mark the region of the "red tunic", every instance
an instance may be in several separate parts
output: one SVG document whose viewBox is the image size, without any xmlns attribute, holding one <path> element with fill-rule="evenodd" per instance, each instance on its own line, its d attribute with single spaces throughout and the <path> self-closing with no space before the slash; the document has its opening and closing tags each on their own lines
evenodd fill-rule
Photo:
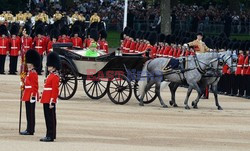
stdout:
<svg viewBox="0 0 250 151">
<path fill-rule="evenodd" d="M 53 72 L 51 73 L 50 73 L 46 79 L 45 86 L 44 84 L 44 89 L 42 95 L 41 100 L 40 102 L 44 104 L 55 103 L 57 103 L 57 100 L 59 92 L 59 84 L 60 78 L 58 74 Z"/>
<path fill-rule="evenodd" d="M 151 58 L 155 58 L 156 56 L 157 50 L 157 46 L 152 46 L 151 49 Z"/>
<path fill-rule="evenodd" d="M 21 41 L 20 37 L 17 36 L 16 38 L 11 38 L 10 41 L 10 56 L 18 56 L 19 54 L 19 52 L 21 48 Z"/>
<path fill-rule="evenodd" d="M 248 75 L 248 72 L 247 74 L 249 67 L 249 56 L 246 56 L 244 62 L 244 66 L 243 73 L 244 75 Z"/>
<path fill-rule="evenodd" d="M 9 50 L 9 40 L 6 36 L 5 38 L 0 37 L 0 55 L 7 55 L 7 53 Z"/>
<path fill-rule="evenodd" d="M 246 75 L 250 75 L 250 62 L 248 62 L 248 68 L 246 72 Z M 248 55 L 248 57 L 249 57 L 249 56 Z"/>
<path fill-rule="evenodd" d="M 34 42 L 34 47 L 37 52 L 41 55 L 43 55 L 43 54 L 46 50 L 47 49 L 46 46 L 46 42 L 44 38 L 40 38 L 36 37 L 35 36 L 34 40 L 33 44 Z"/>
<path fill-rule="evenodd" d="M 138 52 L 139 50 L 140 42 L 136 42 L 135 51 Z"/>
<path fill-rule="evenodd" d="M 34 97 L 39 98 L 38 95 L 39 95 L 38 90 L 38 76 L 36 71 L 34 70 L 32 70 L 28 72 L 28 74 L 25 79 L 24 86 L 25 84 L 22 100 L 25 101 L 30 101 L 31 97 Z"/>
<path fill-rule="evenodd" d="M 169 57 L 173 57 L 173 53 L 175 48 L 171 48 L 168 54 Z"/>
<path fill-rule="evenodd" d="M 73 44 L 73 46 L 79 48 L 83 48 L 83 43 L 81 38 L 79 37 L 72 37 L 71 40 Z"/>
<path fill-rule="evenodd" d="M 180 57 L 182 53 L 182 49 L 178 48 L 177 50 L 177 54 L 176 57 L 179 58 Z"/>
<path fill-rule="evenodd" d="M 69 36 L 66 36 L 64 39 L 61 35 L 60 37 L 59 35 L 58 42 L 63 43 L 67 43 L 72 42 Z"/>
<path fill-rule="evenodd" d="M 22 45 L 22 51 L 25 53 L 30 49 L 32 48 L 32 41 L 33 41 L 31 37 L 27 36 L 29 37 L 24 37 L 24 35 L 21 39 Z"/>
<path fill-rule="evenodd" d="M 240 54 L 238 56 L 238 61 L 236 70 L 235 75 L 239 75 L 243 74 L 243 70 L 244 60 L 244 55 Z"/>
<path fill-rule="evenodd" d="M 123 52 L 128 53 L 130 48 L 131 43 L 132 41 L 131 40 L 127 40 L 127 41 L 124 47 L 123 48 Z"/>
<path fill-rule="evenodd" d="M 166 46 L 164 50 L 163 55 L 165 57 L 169 55 L 169 51 L 170 51 L 172 47 L 170 46 Z"/>
<path fill-rule="evenodd" d="M 50 41 L 49 42 L 47 48 L 47 52 L 48 54 L 53 51 L 53 44 L 56 42 Z"/>
<path fill-rule="evenodd" d="M 190 55 L 190 51 L 189 50 L 185 50 L 185 56 L 189 56 Z"/>
<path fill-rule="evenodd" d="M 138 46 L 138 51 L 141 52 L 143 51 L 144 43 L 140 43 L 139 48 Z"/>
<path fill-rule="evenodd" d="M 174 48 L 173 51 L 173 57 L 176 58 L 177 58 L 177 55 L 178 49 Z"/>
<path fill-rule="evenodd" d="M 98 41 L 99 47 L 100 48 L 98 49 L 103 50 L 107 53 L 108 53 L 108 45 L 107 41 L 100 40 Z"/>
<path fill-rule="evenodd" d="M 131 42 L 129 50 L 130 53 L 134 53 L 136 49 L 136 42 L 135 41 L 131 41 Z"/>
<path fill-rule="evenodd" d="M 88 48 L 89 47 L 91 43 L 91 39 L 89 38 L 88 38 L 84 40 L 84 48 Z"/>
</svg>

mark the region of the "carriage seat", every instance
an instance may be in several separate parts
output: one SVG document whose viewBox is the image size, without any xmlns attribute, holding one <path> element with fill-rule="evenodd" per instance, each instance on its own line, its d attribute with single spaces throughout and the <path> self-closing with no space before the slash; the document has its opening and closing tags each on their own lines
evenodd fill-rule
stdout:
<svg viewBox="0 0 250 151">
<path fill-rule="evenodd" d="M 187 58 L 169 58 L 169 60 L 167 61 L 165 66 L 163 67 L 162 71 L 165 72 L 169 72 L 174 70 L 182 72 L 184 72 L 186 67 L 186 63 L 185 59 Z"/>
</svg>

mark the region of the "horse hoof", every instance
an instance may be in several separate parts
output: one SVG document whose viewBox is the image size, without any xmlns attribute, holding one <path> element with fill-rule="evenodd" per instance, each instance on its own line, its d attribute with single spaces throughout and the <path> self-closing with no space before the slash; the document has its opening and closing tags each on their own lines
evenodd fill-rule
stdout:
<svg viewBox="0 0 250 151">
<path fill-rule="evenodd" d="M 139 103 L 140 106 L 144 106 L 144 104 L 143 103 Z"/>
<path fill-rule="evenodd" d="M 196 105 L 193 106 L 194 109 L 198 109 L 198 106 Z"/>
<path fill-rule="evenodd" d="M 164 108 L 168 108 L 168 106 L 166 105 L 161 106 Z"/>
<path fill-rule="evenodd" d="M 178 105 L 176 104 L 174 104 L 173 107 L 178 107 Z"/>
<path fill-rule="evenodd" d="M 189 110 L 191 108 L 189 106 L 185 106 L 185 109 Z"/>
<path fill-rule="evenodd" d="M 174 104 L 172 100 L 170 101 L 169 102 L 169 103 L 172 107 L 173 105 Z"/>
<path fill-rule="evenodd" d="M 218 110 L 222 110 L 224 109 L 220 106 L 218 106 Z"/>
<path fill-rule="evenodd" d="M 192 101 L 192 105 L 194 108 L 195 104 L 195 101 Z"/>
</svg>

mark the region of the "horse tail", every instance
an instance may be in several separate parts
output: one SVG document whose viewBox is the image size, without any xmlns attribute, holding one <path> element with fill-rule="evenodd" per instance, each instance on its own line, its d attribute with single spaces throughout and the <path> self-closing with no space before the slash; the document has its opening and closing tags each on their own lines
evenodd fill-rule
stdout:
<svg viewBox="0 0 250 151">
<path fill-rule="evenodd" d="M 138 81 L 139 87 L 139 94 L 142 95 L 148 82 L 148 78 L 147 80 L 148 76 L 147 78 L 148 74 L 147 76 L 148 70 L 148 65 L 150 62 L 150 60 L 146 62 L 143 68 L 139 82 Z"/>
</svg>

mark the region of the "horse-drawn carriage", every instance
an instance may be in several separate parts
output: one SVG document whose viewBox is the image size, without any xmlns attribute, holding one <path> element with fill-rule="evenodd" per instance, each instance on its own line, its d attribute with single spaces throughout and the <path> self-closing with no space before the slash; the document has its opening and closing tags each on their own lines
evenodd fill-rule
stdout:
<svg viewBox="0 0 250 151">
<path fill-rule="evenodd" d="M 53 51 L 57 52 L 61 59 L 62 69 L 60 73 L 61 78 L 59 92 L 59 98 L 63 100 L 67 100 L 73 97 L 77 89 L 78 85 L 78 81 L 82 81 L 84 90 L 87 96 L 93 99 L 100 99 L 107 94 L 109 98 L 113 103 L 118 104 L 126 104 L 130 99 L 132 95 L 133 90 L 136 97 L 138 101 L 140 97 L 138 93 L 138 83 L 137 79 L 139 79 L 140 73 L 144 64 L 149 58 L 142 56 L 142 54 L 125 55 L 121 56 L 119 55 L 117 56 L 115 52 L 108 54 L 102 54 L 97 57 L 88 57 L 84 56 L 85 50 L 75 48 L 74 49 L 70 43 L 68 44 L 53 44 Z M 155 100 L 156 96 L 154 90 L 148 91 L 144 100 L 144 103 L 149 103 Z"/>
</svg>

